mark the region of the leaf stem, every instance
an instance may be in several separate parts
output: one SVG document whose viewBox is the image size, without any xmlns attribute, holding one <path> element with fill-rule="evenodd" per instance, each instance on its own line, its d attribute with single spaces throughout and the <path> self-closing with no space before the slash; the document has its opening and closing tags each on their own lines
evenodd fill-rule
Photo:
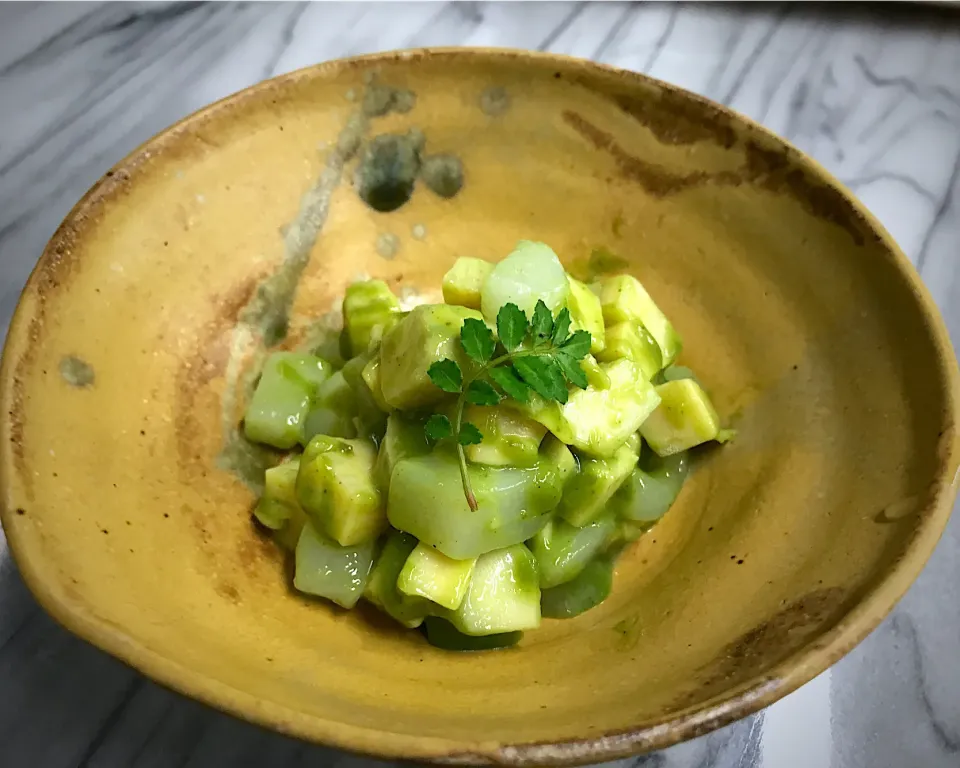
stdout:
<svg viewBox="0 0 960 768">
<path fill-rule="evenodd" d="M 465 456 L 464 447 L 460 444 L 459 438 L 465 401 L 462 394 L 458 399 L 455 419 L 454 430 L 460 473 L 465 497 L 471 511 L 477 511 L 479 506 L 472 488 Z"/>
<path fill-rule="evenodd" d="M 460 433 L 464 409 L 466 404 L 465 395 L 470 385 L 481 377 L 491 369 L 501 364 L 518 358 L 542 353 L 552 345 L 548 343 L 526 350 L 518 350 L 504 354 L 485 363 L 471 376 L 464 378 L 460 395 L 458 396 L 453 431 L 457 446 L 457 453 L 460 473 L 465 497 L 469 507 L 473 511 L 477 511 L 479 506 L 472 488 L 464 448 L 460 442 Z"/>
</svg>

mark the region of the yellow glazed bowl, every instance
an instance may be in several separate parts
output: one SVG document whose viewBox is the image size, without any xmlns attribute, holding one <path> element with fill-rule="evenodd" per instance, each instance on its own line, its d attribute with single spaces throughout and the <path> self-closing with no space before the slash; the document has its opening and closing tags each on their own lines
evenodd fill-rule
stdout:
<svg viewBox="0 0 960 768">
<path fill-rule="evenodd" d="M 177 123 L 122 161 L 81 200 L 52 239 L 24 291 L 3 356 L 1 469 L 3 525 L 23 576 L 39 600 L 66 627 L 168 686 L 245 718 L 303 738 L 376 755 L 463 763 L 564 764 L 611 759 L 690 738 L 767 705 L 830 666 L 875 627 L 920 571 L 945 525 L 958 480 L 958 368 L 938 312 L 902 253 L 873 217 L 816 164 L 758 126 L 718 105 L 639 75 L 556 56 L 499 51 L 441 50 L 382 55 L 325 64 L 262 83 Z M 512 650 L 482 654 L 448 654 L 365 609 L 345 612 L 293 595 L 283 557 L 250 521 L 254 495 L 231 469 L 241 457 L 233 435 L 264 327 L 281 328 L 284 289 L 294 289 L 285 345 L 300 343 L 357 274 L 379 276 L 401 291 L 437 292 L 441 276 L 458 255 L 502 258 L 521 237 L 549 242 L 576 275 L 626 270 L 639 276 L 686 339 L 682 361 L 696 369 L 739 439 L 704 453 L 673 511 L 621 558 L 611 599 L 578 619 L 546 622 Z M 451 153 L 462 159 L 465 186 L 449 200 L 418 183 L 408 203 L 387 214 L 363 204 L 353 183 L 352 140 L 412 128 L 423 131 L 427 153 Z"/>
</svg>

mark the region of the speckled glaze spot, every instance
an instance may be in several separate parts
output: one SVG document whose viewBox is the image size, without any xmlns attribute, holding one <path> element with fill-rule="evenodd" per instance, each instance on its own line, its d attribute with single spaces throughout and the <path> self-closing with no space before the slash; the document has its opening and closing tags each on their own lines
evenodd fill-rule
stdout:
<svg viewBox="0 0 960 768">
<path fill-rule="evenodd" d="M 425 225 L 421 224 L 414 224 L 411 230 L 412 237 L 417 240 L 423 240 L 426 238 L 427 232 Z"/>
<path fill-rule="evenodd" d="M 367 86 L 362 101 L 362 110 L 367 117 L 379 117 L 387 115 L 391 112 L 402 113 L 410 112 L 416 106 L 416 94 L 409 90 L 396 88 L 374 81 Z"/>
<path fill-rule="evenodd" d="M 462 163 L 457 156 L 446 154 L 438 154 L 424 158 L 421 171 L 421 176 L 428 188 L 436 194 L 444 198 L 452 198 L 462 189 L 464 182 L 464 175 Z"/>
<path fill-rule="evenodd" d="M 373 138 L 363 149 L 356 175 L 355 185 L 362 200 L 377 212 L 391 212 L 405 204 L 412 195 L 420 164 L 419 146 L 422 134 L 408 134 L 385 134 Z"/>
<path fill-rule="evenodd" d="M 391 233 L 381 233 L 376 240 L 376 251 L 381 257 L 388 260 L 394 258 L 399 250 L 400 246 L 400 242 L 399 237 Z"/>
<path fill-rule="evenodd" d="M 93 385 L 95 380 L 95 373 L 93 367 L 85 361 L 75 356 L 68 356 L 62 357 L 59 366 L 59 372 L 64 381 L 71 386 L 78 388 L 85 388 Z"/>
<path fill-rule="evenodd" d="M 479 101 L 479 105 L 482 112 L 487 115 L 492 117 L 496 117 L 505 113 L 510 109 L 511 103 L 511 98 L 506 88 L 499 86 L 495 86 L 485 89 L 481 94 Z"/>
</svg>

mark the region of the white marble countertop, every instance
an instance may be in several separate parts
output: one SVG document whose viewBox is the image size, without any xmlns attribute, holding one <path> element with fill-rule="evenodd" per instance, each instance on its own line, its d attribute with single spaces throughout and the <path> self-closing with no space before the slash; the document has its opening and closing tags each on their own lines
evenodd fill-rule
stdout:
<svg viewBox="0 0 960 768">
<path fill-rule="evenodd" d="M 46 241 L 74 202 L 115 161 L 166 125 L 216 99 L 271 76 L 326 59 L 384 49 L 436 45 L 489 45 L 544 49 L 591 58 L 645 72 L 719 100 L 757 119 L 816 157 L 856 192 L 894 234 L 918 268 L 944 313 L 956 345 L 960 336 L 960 12 L 924 7 L 657 5 L 561 3 L 253 4 L 0 4 L 0 336 L 4 333 L 19 292 Z M 960 517 L 955 516 L 925 572 L 890 617 L 853 653 L 802 689 L 764 711 L 711 735 L 625 764 L 677 768 L 958 768 L 960 758 Z M 212 768 L 242 766 L 379 765 L 266 732 L 164 690 L 59 628 L 39 609 L 23 584 L 0 536 L 0 765 L 11 768 Z"/>
</svg>

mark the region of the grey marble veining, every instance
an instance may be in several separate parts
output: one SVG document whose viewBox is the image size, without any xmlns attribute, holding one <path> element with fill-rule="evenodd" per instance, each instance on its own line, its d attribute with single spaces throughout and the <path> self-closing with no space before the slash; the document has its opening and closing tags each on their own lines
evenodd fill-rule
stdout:
<svg viewBox="0 0 960 768">
<path fill-rule="evenodd" d="M 265 78 L 322 60 L 383 49 L 436 45 L 489 45 L 536 48 L 586 57 L 649 73 L 730 105 L 780 133 L 817 158 L 859 195 L 903 245 L 943 310 L 956 344 L 960 333 L 960 13 L 930 8 L 774 5 L 494 4 L 477 3 L 355 4 L 67 4 L 0 4 L 0 333 L 4 332 L 21 287 L 48 238 L 74 202 L 116 160 L 171 122 L 225 95 Z M 831 670 L 768 709 L 716 733 L 622 765 L 670 768 L 956 768 L 960 762 L 960 522 L 954 518 L 925 572 L 893 613 L 863 644 Z M 211 768 L 241 766 L 372 766 L 372 761 L 308 745 L 245 724 L 162 689 L 55 626 L 29 596 L 0 538 L 0 765 L 16 768 Z"/>
</svg>

